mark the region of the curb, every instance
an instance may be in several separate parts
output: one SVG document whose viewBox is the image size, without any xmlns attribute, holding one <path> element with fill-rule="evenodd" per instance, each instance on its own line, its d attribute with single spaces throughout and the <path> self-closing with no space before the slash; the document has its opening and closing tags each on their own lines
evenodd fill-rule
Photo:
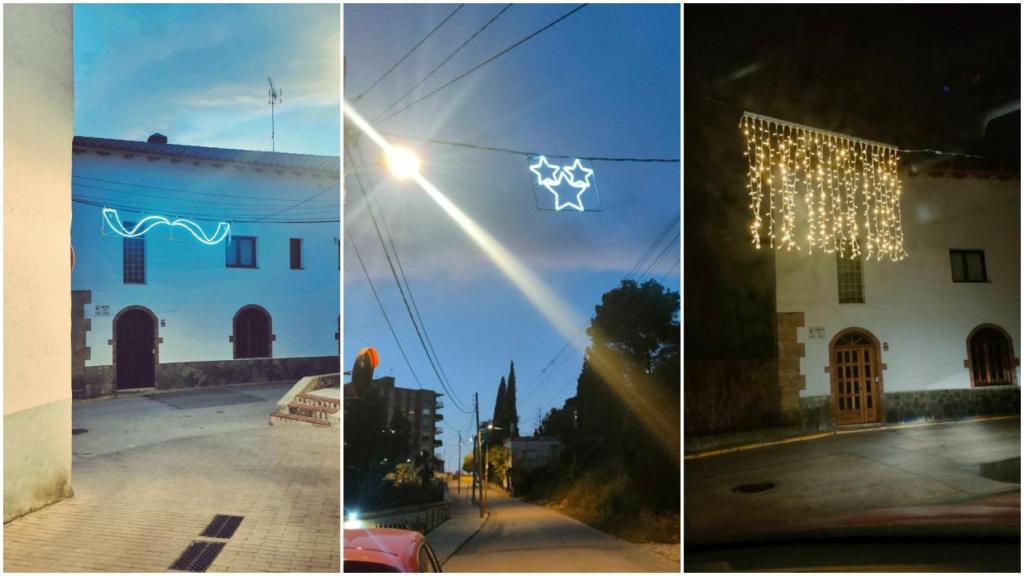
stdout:
<svg viewBox="0 0 1024 576">
<path fill-rule="evenodd" d="M 473 532 L 457 546 L 442 560 L 440 562 L 442 569 L 449 559 L 455 555 L 471 540 L 478 534 L 487 523 L 491 517 L 491 513 L 489 511 L 487 515 L 474 532 Z"/>
</svg>

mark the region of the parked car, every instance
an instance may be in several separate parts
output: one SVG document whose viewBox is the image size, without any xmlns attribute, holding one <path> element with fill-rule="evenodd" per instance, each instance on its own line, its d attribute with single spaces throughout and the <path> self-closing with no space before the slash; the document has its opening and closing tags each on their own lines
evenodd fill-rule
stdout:
<svg viewBox="0 0 1024 576">
<path fill-rule="evenodd" d="M 442 572 L 441 567 L 433 551 L 422 534 L 414 531 L 382 528 L 344 530 L 344 572 L 368 573 L 373 572 Z"/>
</svg>

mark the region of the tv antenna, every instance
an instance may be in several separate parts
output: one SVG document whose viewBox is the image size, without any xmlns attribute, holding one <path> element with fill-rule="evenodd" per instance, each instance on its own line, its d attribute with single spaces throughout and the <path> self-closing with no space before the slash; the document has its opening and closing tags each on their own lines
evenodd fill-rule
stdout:
<svg viewBox="0 0 1024 576">
<path fill-rule="evenodd" d="M 275 136 L 275 128 L 274 109 L 276 105 L 282 102 L 283 90 L 277 89 L 273 85 L 271 77 L 267 77 L 269 86 L 268 93 L 268 102 L 271 106 L 272 112 L 272 151 L 276 151 Z"/>
</svg>

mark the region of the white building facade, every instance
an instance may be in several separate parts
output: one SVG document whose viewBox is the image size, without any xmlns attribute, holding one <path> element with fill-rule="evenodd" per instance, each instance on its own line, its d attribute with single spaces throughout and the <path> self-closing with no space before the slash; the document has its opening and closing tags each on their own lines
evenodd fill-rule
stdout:
<svg viewBox="0 0 1024 576">
<path fill-rule="evenodd" d="M 73 149 L 72 188 L 73 203 L 72 240 L 75 264 L 72 276 L 73 390 L 77 396 L 95 396 L 125 389 L 190 387 L 281 380 L 339 371 L 339 159 L 335 157 L 247 151 L 167 144 L 165 136 L 155 135 L 145 142 L 75 137 Z M 137 225 L 155 225 L 139 237 L 126 237 Z M 230 226 L 230 233 L 218 238 L 218 226 Z M 145 220 L 154 215 L 167 220 Z"/>
<path fill-rule="evenodd" d="M 896 263 L 886 261 L 840 262 L 834 254 L 776 253 L 776 300 L 781 406 L 792 422 L 798 409 L 804 428 L 820 429 L 873 422 L 898 422 L 1019 413 L 1020 353 L 1020 176 L 940 172 L 904 177 L 903 220 L 907 259 Z"/>
</svg>

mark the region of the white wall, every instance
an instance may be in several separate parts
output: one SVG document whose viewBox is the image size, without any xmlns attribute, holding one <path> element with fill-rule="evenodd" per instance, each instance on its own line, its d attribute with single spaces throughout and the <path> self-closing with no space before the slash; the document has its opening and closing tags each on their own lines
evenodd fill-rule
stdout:
<svg viewBox="0 0 1024 576">
<path fill-rule="evenodd" d="M 805 355 L 800 364 L 807 381 L 801 396 L 829 395 L 828 350 L 829 340 L 842 329 L 855 326 L 867 329 L 890 348 L 880 353 L 888 368 L 884 375 L 886 392 L 971 387 L 970 375 L 965 367 L 967 334 L 981 323 L 993 323 L 1005 329 L 1013 337 L 1014 357 L 1020 357 L 1020 180 L 934 178 L 929 176 L 904 177 L 903 210 L 905 245 L 910 257 L 898 263 L 872 261 L 863 263 L 865 304 L 838 304 L 836 259 L 834 255 L 778 252 L 776 258 L 777 312 L 805 312 L 805 327 L 798 330 L 798 341 L 805 343 Z M 952 283 L 949 249 L 983 249 L 990 283 Z M 809 338 L 809 328 L 823 327 L 822 338 Z"/>
<path fill-rule="evenodd" d="M 4 5 L 4 15 L 4 146 L 3 217 L 4 247 L 4 382 L 4 522 L 71 494 L 71 385 L 69 228 L 71 215 L 69 199 L 73 102 L 72 45 L 72 10 L 70 5 Z"/>
<path fill-rule="evenodd" d="M 160 363 L 232 359 L 232 319 L 239 308 L 252 303 L 263 307 L 271 314 L 275 339 L 272 351 L 274 358 L 338 355 L 337 341 L 339 306 L 338 223 L 304 224 L 232 224 L 233 236 L 257 236 L 257 269 L 225 267 L 225 243 L 211 246 L 199 243 L 184 229 L 159 226 L 146 235 L 146 284 L 124 284 L 122 270 L 123 238 L 102 225 L 101 208 L 75 203 L 72 236 L 78 259 L 72 280 L 73 290 L 92 290 L 92 302 L 86 306 L 86 317 L 93 320 L 86 344 L 92 348 L 87 366 L 112 364 L 112 324 L 114 316 L 127 305 L 145 306 L 166 324 L 160 327 Z M 324 213 L 339 201 L 338 181 L 323 177 L 215 166 L 205 163 L 195 167 L 188 160 L 173 165 L 167 158 L 153 162 L 140 155 L 127 160 L 116 152 L 105 157 L 89 151 L 74 154 L 74 196 L 102 197 L 115 204 L 153 208 L 155 214 L 180 216 L 222 214 L 226 216 L 265 215 L 328 188 L 319 199 L 282 216 L 307 214 L 314 209 Z M 273 202 L 179 194 L 98 182 L 84 177 L 197 192 L 282 198 Z M 289 238 L 303 238 L 303 270 L 290 270 Z M 140 219 L 145 214 L 122 212 L 122 220 Z M 97 307 L 107 306 L 110 316 L 97 316 Z M 211 233 L 216 222 L 199 221 Z M 121 192 L 100 191 L 86 186 L 97 186 Z"/>
</svg>

